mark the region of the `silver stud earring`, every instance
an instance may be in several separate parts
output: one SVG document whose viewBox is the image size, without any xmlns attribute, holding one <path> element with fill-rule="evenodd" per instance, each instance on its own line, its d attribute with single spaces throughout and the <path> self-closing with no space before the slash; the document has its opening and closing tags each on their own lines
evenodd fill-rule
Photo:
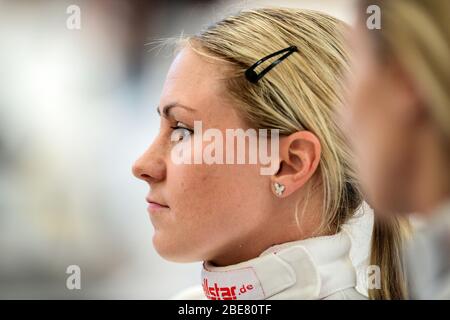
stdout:
<svg viewBox="0 0 450 320">
<path fill-rule="evenodd" d="M 276 195 L 280 197 L 280 195 L 281 197 L 284 191 L 285 191 L 285 187 L 284 185 L 277 182 L 274 183 L 275 191 Z"/>
</svg>

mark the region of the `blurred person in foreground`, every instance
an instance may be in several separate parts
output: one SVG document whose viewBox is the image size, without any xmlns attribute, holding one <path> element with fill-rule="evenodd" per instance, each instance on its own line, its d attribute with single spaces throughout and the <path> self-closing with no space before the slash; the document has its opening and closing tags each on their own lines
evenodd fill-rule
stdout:
<svg viewBox="0 0 450 320">
<path fill-rule="evenodd" d="M 358 26 L 349 39 L 354 51 L 352 85 L 349 102 L 351 111 L 344 120 L 356 151 L 363 188 L 369 201 L 374 208 L 378 220 L 388 216 L 414 213 L 425 221 L 424 226 L 419 229 L 406 249 L 407 271 L 410 297 L 414 299 L 433 299 L 450 298 L 450 102 L 449 98 L 450 76 L 450 33 L 449 22 L 450 2 L 441 0 L 391 0 L 359 1 Z M 368 7 L 376 4 L 381 11 L 381 29 L 372 29 L 367 27 Z"/>
</svg>

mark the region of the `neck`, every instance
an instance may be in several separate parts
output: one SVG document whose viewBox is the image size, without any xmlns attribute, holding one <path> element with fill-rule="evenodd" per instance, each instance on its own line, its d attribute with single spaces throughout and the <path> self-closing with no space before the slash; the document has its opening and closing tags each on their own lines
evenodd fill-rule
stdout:
<svg viewBox="0 0 450 320">
<path fill-rule="evenodd" d="M 207 259 L 209 263 L 215 266 L 227 266 L 236 264 L 256 258 L 263 252 L 272 246 L 294 241 L 302 240 L 312 237 L 316 231 L 319 225 L 321 215 L 319 213 L 322 208 L 321 200 L 309 199 L 308 207 L 302 213 L 303 203 L 294 203 L 297 198 L 294 193 L 292 199 L 285 199 L 275 205 L 269 216 L 265 224 L 259 226 L 243 237 L 225 245 L 223 250 L 218 250 L 219 254 Z M 301 221 L 297 221 L 295 214 L 295 206 L 298 205 L 298 216 Z"/>
<path fill-rule="evenodd" d="M 284 233 L 276 233 L 275 235 L 273 230 L 269 228 L 263 228 L 264 230 L 259 229 L 251 234 L 248 234 L 245 238 L 235 242 L 231 245 L 228 243 L 225 250 L 221 250 L 221 254 L 210 259 L 208 262 L 212 265 L 220 267 L 225 266 L 233 265 L 256 258 L 265 250 L 272 246 L 292 241 L 300 240 L 305 238 L 294 225 L 286 228 Z"/>
</svg>

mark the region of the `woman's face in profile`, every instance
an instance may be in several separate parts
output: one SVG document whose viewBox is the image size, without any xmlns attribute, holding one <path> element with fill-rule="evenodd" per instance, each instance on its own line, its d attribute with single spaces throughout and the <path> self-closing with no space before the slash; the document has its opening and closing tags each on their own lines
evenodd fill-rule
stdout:
<svg viewBox="0 0 450 320">
<path fill-rule="evenodd" d="M 188 48 L 183 48 L 175 58 L 167 75 L 158 107 L 160 115 L 160 130 L 154 141 L 133 166 L 133 175 L 149 183 L 150 189 L 147 199 L 161 204 L 167 207 L 149 206 L 149 213 L 154 229 L 153 243 L 159 254 L 169 260 L 182 261 L 220 260 L 224 256 L 231 255 L 250 242 L 253 236 L 263 228 L 268 219 L 264 216 L 273 210 L 269 201 L 271 192 L 269 176 L 260 175 L 260 164 L 178 164 L 173 161 L 171 151 L 177 146 L 189 144 L 193 146 L 193 137 L 194 121 L 201 121 L 203 131 L 210 128 L 217 128 L 225 136 L 225 129 L 248 128 L 239 116 L 228 99 L 223 80 L 225 72 L 224 68 L 207 60 Z M 207 143 L 203 142 L 199 148 L 193 147 L 192 158 L 198 153 L 202 153 Z M 170 141 L 173 134 L 177 141 Z"/>
<path fill-rule="evenodd" d="M 349 113 L 344 115 L 348 135 L 353 144 L 357 158 L 357 163 L 362 184 L 370 203 L 378 209 L 389 211 L 396 210 L 404 211 L 408 210 L 401 201 L 410 190 L 412 184 L 409 179 L 415 161 L 411 156 L 415 147 L 413 139 L 415 124 L 411 112 L 412 96 L 397 62 L 393 61 L 381 61 L 377 54 L 370 31 L 362 23 L 353 30 L 349 38 L 353 56 L 352 61 L 352 75 L 350 81 Z"/>
</svg>

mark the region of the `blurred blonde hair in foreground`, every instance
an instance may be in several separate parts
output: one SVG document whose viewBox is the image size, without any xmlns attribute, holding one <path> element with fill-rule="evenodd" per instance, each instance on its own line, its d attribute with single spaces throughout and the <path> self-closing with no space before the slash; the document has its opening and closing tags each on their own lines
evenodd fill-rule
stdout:
<svg viewBox="0 0 450 320">
<path fill-rule="evenodd" d="M 450 156 L 450 58 L 450 30 L 449 23 L 450 1 L 440 0 L 360 0 L 359 4 L 360 20 L 369 5 L 377 5 L 381 11 L 381 29 L 374 29 L 367 33 L 371 39 L 376 51 L 376 55 L 382 63 L 394 60 L 400 63 L 411 77 L 426 102 L 434 124 L 441 137 L 440 141 L 443 150 Z M 378 297 L 379 293 L 375 289 L 372 294 Z M 418 278 L 424 278 L 420 274 Z M 420 264 L 420 260 L 415 262 Z"/>
<path fill-rule="evenodd" d="M 442 0 L 397 0 L 393 1 L 379 0 L 365 0 L 360 2 L 361 12 L 370 5 L 378 5 L 382 13 L 382 29 L 370 31 L 378 51 L 378 56 L 382 59 L 393 57 L 398 59 L 415 81 L 428 102 L 436 126 L 442 133 L 444 140 L 443 146 L 448 147 L 450 143 L 450 28 L 449 20 L 450 1 Z"/>
</svg>

